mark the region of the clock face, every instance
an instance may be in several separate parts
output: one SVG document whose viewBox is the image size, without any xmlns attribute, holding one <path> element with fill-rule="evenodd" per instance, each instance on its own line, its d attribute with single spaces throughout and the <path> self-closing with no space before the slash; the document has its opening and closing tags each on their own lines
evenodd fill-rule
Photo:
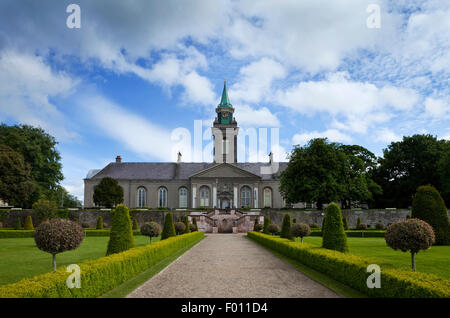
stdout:
<svg viewBox="0 0 450 318">
<path fill-rule="evenodd" d="M 222 115 L 222 117 L 227 118 L 228 118 L 229 115 L 228 112 L 223 112 Z"/>
</svg>

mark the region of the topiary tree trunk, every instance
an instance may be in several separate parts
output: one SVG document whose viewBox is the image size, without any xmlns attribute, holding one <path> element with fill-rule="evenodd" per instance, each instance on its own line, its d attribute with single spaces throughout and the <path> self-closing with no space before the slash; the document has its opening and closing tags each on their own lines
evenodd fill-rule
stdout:
<svg viewBox="0 0 450 318">
<path fill-rule="evenodd" d="M 415 271 L 416 271 L 415 258 L 415 253 L 413 252 L 411 252 L 411 258 L 412 270 Z"/>
</svg>

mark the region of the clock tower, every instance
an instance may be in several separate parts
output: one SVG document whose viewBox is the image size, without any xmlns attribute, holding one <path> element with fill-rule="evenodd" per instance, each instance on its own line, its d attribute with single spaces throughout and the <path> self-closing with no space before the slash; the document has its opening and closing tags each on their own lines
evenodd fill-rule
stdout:
<svg viewBox="0 0 450 318">
<path fill-rule="evenodd" d="M 212 133 L 214 140 L 214 163 L 237 163 L 237 137 L 239 128 L 237 127 L 237 123 L 233 116 L 234 112 L 234 109 L 229 100 L 226 85 L 226 80 L 224 80 L 224 86 L 220 103 L 216 109 L 217 116 L 212 127 Z"/>
</svg>

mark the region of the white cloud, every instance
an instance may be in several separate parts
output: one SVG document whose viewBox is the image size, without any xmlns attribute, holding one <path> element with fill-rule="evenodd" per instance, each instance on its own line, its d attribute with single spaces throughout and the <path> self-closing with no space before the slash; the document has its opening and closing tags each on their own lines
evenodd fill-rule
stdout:
<svg viewBox="0 0 450 318">
<path fill-rule="evenodd" d="M 286 76 L 286 70 L 281 64 L 271 59 L 263 58 L 258 61 L 254 62 L 241 68 L 239 72 L 239 81 L 230 88 L 229 91 L 230 95 L 233 96 L 233 100 L 256 103 L 268 98 L 272 91 L 271 87 L 274 80 L 281 79 Z"/>
<path fill-rule="evenodd" d="M 296 134 L 292 137 L 292 141 L 294 145 L 304 145 L 310 140 L 316 138 L 327 138 L 331 141 L 337 142 L 348 143 L 352 142 L 352 138 L 350 136 L 343 133 L 335 129 L 329 129 L 322 132 L 315 131 Z"/>
<path fill-rule="evenodd" d="M 382 142 L 386 144 L 390 144 L 392 142 L 402 141 L 402 136 L 399 135 L 392 131 L 391 129 L 387 128 L 383 128 L 375 132 L 374 136 L 374 140 L 380 142 Z"/>
<path fill-rule="evenodd" d="M 32 125 L 41 127 L 54 136 L 59 140 L 69 140 L 78 136 L 77 134 L 67 129 L 67 119 L 61 110 L 55 104 L 51 102 L 51 98 L 60 97 L 66 97 L 73 92 L 79 81 L 72 78 L 63 72 L 56 72 L 46 65 L 42 57 L 35 56 L 11 51 L 2 51 L 0 55 L 0 115 L 6 118 L 10 118 L 20 123 Z"/>
<path fill-rule="evenodd" d="M 87 119 L 97 128 L 101 130 L 104 134 L 126 146 L 130 150 L 144 157 L 154 157 L 163 161 L 176 160 L 176 154 L 172 150 L 173 143 L 171 140 L 171 131 L 163 127 L 159 126 L 144 119 L 140 116 L 129 112 L 115 103 L 100 95 L 88 96 L 80 98 L 79 105 L 83 110 Z"/>
<path fill-rule="evenodd" d="M 250 127 L 280 127 L 280 122 L 277 116 L 271 113 L 271 112 L 267 107 L 263 107 L 258 109 L 255 109 L 247 105 L 236 105 L 235 108 L 236 119 L 238 122 L 239 126 Z"/>
<path fill-rule="evenodd" d="M 445 119 L 449 117 L 450 113 L 450 105 L 448 104 L 444 101 L 440 99 L 437 99 L 429 97 L 425 99 L 425 115 L 438 119 Z"/>
</svg>

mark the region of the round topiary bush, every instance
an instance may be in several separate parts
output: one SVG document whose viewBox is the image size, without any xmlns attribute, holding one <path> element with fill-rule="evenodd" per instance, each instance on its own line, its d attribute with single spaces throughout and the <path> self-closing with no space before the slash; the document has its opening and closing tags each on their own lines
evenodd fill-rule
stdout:
<svg viewBox="0 0 450 318">
<path fill-rule="evenodd" d="M 310 228 L 319 228 L 318 224 L 316 223 L 312 223 L 311 225 L 310 223 Z"/>
<path fill-rule="evenodd" d="M 175 226 L 175 230 L 177 234 L 178 235 L 183 234 L 186 229 L 186 225 L 182 222 L 177 222 L 173 225 Z"/>
<path fill-rule="evenodd" d="M 435 241 L 435 235 L 432 227 L 424 221 L 416 218 L 395 222 L 387 228 L 385 235 L 386 244 L 395 250 L 399 249 L 404 252 L 410 251 L 411 257 L 412 268 L 415 272 L 415 256 L 419 251 L 428 249 Z"/>
<path fill-rule="evenodd" d="M 197 225 L 192 223 L 191 225 L 190 223 L 190 228 L 191 232 L 199 231 L 198 230 Z"/>
<path fill-rule="evenodd" d="M 329 249 L 338 251 L 343 252 L 348 252 L 347 238 L 344 230 L 341 211 L 340 207 L 335 203 L 330 203 L 327 207 L 325 216 L 324 221 L 324 226 L 322 229 L 322 247 Z"/>
<path fill-rule="evenodd" d="M 360 223 L 357 227 L 358 230 L 366 230 L 367 229 L 367 225 L 363 223 Z"/>
<path fill-rule="evenodd" d="M 85 222 L 84 222 L 81 224 L 82 228 L 86 228 L 86 229 L 90 227 L 89 223 Z"/>
<path fill-rule="evenodd" d="M 56 217 L 57 210 L 57 206 L 55 202 L 41 199 L 37 201 L 32 205 L 33 213 L 34 217 L 35 215 L 35 220 L 39 223 L 53 218 Z"/>
<path fill-rule="evenodd" d="M 188 216 L 187 215 L 183 217 L 183 222 L 185 225 L 185 229 L 184 233 L 189 233 L 191 232 L 190 228 L 190 224 Z"/>
<path fill-rule="evenodd" d="M 263 225 L 259 223 L 258 222 L 255 226 L 254 224 L 254 231 L 259 232 L 261 232 L 263 229 Z"/>
<path fill-rule="evenodd" d="M 412 212 L 411 214 L 412 218 L 418 218 L 428 223 L 433 228 L 435 235 L 436 245 L 450 245 L 450 236 L 449 221 L 445 204 L 440 194 L 433 186 L 428 185 L 426 186 L 421 186 L 418 188 L 413 200 L 412 207 Z"/>
<path fill-rule="evenodd" d="M 292 225 L 291 230 L 291 235 L 296 238 L 299 237 L 301 238 L 301 244 L 303 241 L 303 237 L 308 236 L 311 234 L 311 230 L 309 226 L 309 225 L 302 223 L 296 223 Z"/>
<path fill-rule="evenodd" d="M 41 223 L 36 229 L 34 236 L 36 244 L 39 249 L 52 254 L 53 258 L 53 270 L 56 271 L 56 254 L 75 249 L 80 245 L 83 240 L 85 233 L 81 226 L 77 223 L 67 219 L 57 218 L 52 219 Z"/>
<path fill-rule="evenodd" d="M 163 240 L 176 235 L 176 233 L 173 221 L 173 216 L 170 212 L 166 214 L 164 225 L 161 236 L 161 240 Z"/>
<path fill-rule="evenodd" d="M 103 229 L 104 227 L 103 220 L 102 216 L 99 216 L 97 220 L 96 229 Z"/>
<path fill-rule="evenodd" d="M 289 214 L 285 214 L 283 219 L 280 236 L 282 238 L 289 238 L 291 237 L 291 233 L 290 231 L 292 224 L 291 217 Z"/>
<path fill-rule="evenodd" d="M 111 214 L 111 221 L 112 221 L 110 233 L 110 238 L 108 243 L 107 254 L 108 255 L 122 252 L 134 247 L 134 240 L 131 219 L 129 213 L 129 209 L 125 205 L 121 204 L 116 207 L 116 208 Z"/>
<path fill-rule="evenodd" d="M 141 226 L 140 231 L 142 235 L 149 236 L 150 240 L 150 245 L 152 242 L 152 238 L 155 237 L 159 236 L 161 233 L 161 228 L 159 224 L 155 222 L 148 222 Z"/>
<path fill-rule="evenodd" d="M 269 224 L 267 228 L 267 229 L 270 234 L 274 235 L 279 232 L 280 232 L 280 227 L 276 224 Z"/>
<path fill-rule="evenodd" d="M 269 234 L 268 227 L 271 223 L 271 219 L 269 217 L 265 216 L 264 218 L 263 233 L 265 234 Z"/>
<path fill-rule="evenodd" d="M 34 227 L 31 215 L 29 215 L 28 217 L 27 215 L 24 226 L 24 230 L 34 230 Z"/>
</svg>

